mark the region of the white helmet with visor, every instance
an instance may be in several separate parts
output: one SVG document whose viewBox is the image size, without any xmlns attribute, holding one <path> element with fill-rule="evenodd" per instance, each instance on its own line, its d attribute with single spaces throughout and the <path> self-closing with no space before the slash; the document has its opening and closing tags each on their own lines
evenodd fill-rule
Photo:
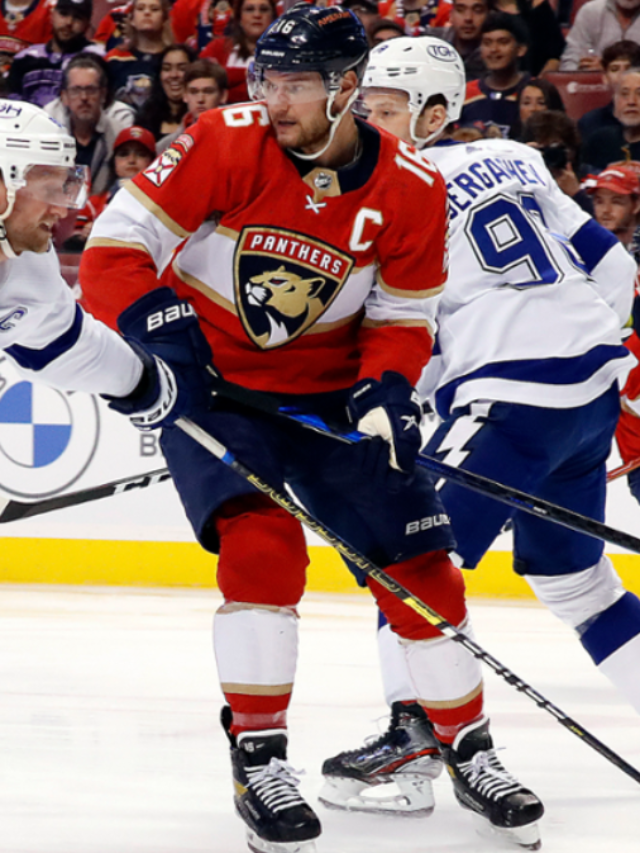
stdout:
<svg viewBox="0 0 640 853">
<path fill-rule="evenodd" d="M 421 148 L 439 134 L 439 130 L 424 139 L 416 135 L 417 122 L 426 104 L 433 96 L 442 95 L 446 101 L 447 123 L 459 120 L 465 97 L 466 85 L 464 65 L 459 54 L 449 43 L 432 36 L 402 37 L 385 41 L 371 51 L 362 84 L 362 94 L 369 88 L 395 89 L 406 93 L 409 98 L 408 107 L 411 114 L 410 134 L 413 142 Z"/>
<path fill-rule="evenodd" d="M 0 99 L 0 171 L 6 191 L 7 207 L 0 215 L 0 248 L 7 257 L 16 257 L 7 238 L 4 222 L 10 216 L 14 206 L 17 192 L 22 190 L 50 205 L 68 208 L 82 207 L 86 201 L 88 182 L 88 167 L 75 165 L 76 146 L 75 141 L 61 125 L 40 108 L 29 103 Z"/>
</svg>

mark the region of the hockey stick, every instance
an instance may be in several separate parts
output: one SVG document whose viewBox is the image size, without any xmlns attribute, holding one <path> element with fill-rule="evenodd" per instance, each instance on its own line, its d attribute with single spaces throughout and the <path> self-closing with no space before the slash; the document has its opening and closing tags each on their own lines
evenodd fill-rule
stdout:
<svg viewBox="0 0 640 853">
<path fill-rule="evenodd" d="M 508 683 L 549 713 L 562 725 L 640 784 L 640 772 L 599 740 L 486 651 L 474 641 L 382 570 L 286 495 L 276 490 L 247 467 L 227 448 L 211 435 L 196 424 L 185 418 L 179 418 L 176 423 L 185 433 L 256 488 L 332 546 L 344 557 L 402 601 L 448 638 L 462 645 L 466 651 L 484 663 Z"/>
<path fill-rule="evenodd" d="M 9 522 L 92 501 L 161 483 L 169 479 L 171 475 L 167 468 L 152 471 L 142 475 L 132 476 L 101 485 L 45 499 L 32 503 L 28 503 L 5 498 L 0 498 L 0 523 Z"/>
<path fill-rule="evenodd" d="M 451 466 L 422 453 L 417 456 L 417 464 L 440 477 L 499 501 L 515 509 L 523 511 L 567 528 L 619 546 L 636 553 L 640 553 L 640 538 L 616 529 L 598 521 L 478 474 Z M 318 416 L 304 413 L 292 408 L 280 407 L 276 399 L 267 394 L 250 390 L 218 378 L 213 393 L 247 408 L 294 421 L 302 426 L 346 443 L 355 443 L 362 440 L 369 440 L 369 436 L 355 431 L 339 433 L 332 429 Z"/>
<path fill-rule="evenodd" d="M 635 470 L 640 467 L 640 458 L 637 458 L 625 464 L 611 470 L 607 475 L 607 482 L 610 482 L 623 476 Z"/>
</svg>

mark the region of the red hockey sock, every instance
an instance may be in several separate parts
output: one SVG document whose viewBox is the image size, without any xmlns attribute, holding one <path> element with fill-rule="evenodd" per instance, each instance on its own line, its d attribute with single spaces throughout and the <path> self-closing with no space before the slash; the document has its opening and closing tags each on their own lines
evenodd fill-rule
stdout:
<svg viewBox="0 0 640 853">
<path fill-rule="evenodd" d="M 286 715 L 291 696 L 291 692 L 278 696 L 266 696 L 225 693 L 225 697 L 231 708 L 233 717 L 230 732 L 237 737 L 242 731 L 257 731 L 267 729 L 286 729 Z"/>
<path fill-rule="evenodd" d="M 437 738 L 442 742 L 452 744 L 460 730 L 483 717 L 483 693 L 481 685 L 479 693 L 460 706 L 444 708 L 429 707 L 423 702 L 423 706 L 433 726 Z"/>
</svg>

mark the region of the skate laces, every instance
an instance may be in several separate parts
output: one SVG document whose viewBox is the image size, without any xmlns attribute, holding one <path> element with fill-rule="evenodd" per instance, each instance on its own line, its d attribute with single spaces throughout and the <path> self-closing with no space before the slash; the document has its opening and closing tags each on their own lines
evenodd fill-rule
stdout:
<svg viewBox="0 0 640 853">
<path fill-rule="evenodd" d="M 466 778 L 469 784 L 482 795 L 493 800 L 497 800 L 522 790 L 521 784 L 503 767 L 493 748 L 489 750 L 477 752 L 469 762 L 460 762 L 458 766 L 461 772 Z"/>
<path fill-rule="evenodd" d="M 253 789 L 258 797 L 274 812 L 300 805 L 307 805 L 299 793 L 300 777 L 305 771 L 295 769 L 285 761 L 272 756 L 269 764 L 244 768 L 248 778 L 247 786 Z"/>
</svg>

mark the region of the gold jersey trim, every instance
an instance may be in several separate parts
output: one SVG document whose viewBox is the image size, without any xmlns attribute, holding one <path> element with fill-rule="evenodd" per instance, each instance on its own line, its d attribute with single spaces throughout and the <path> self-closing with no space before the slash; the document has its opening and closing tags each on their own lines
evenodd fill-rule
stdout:
<svg viewBox="0 0 640 853">
<path fill-rule="evenodd" d="M 236 243 L 239 237 L 240 232 L 222 225 L 218 225 L 215 230 L 215 234 L 224 236 L 230 238 Z"/>
<path fill-rule="evenodd" d="M 270 612 L 283 613 L 294 616 L 298 619 L 298 614 L 296 609 L 292 607 L 273 605 L 261 604 L 257 604 L 249 602 L 226 602 L 216 611 L 220 614 L 227 614 L 250 610 L 265 610 Z"/>
<path fill-rule="evenodd" d="M 176 222 L 156 203 L 148 196 L 136 185 L 131 181 L 129 181 L 122 186 L 169 230 L 174 234 L 182 239 L 190 237 L 193 232 L 186 230 Z"/>
<path fill-rule="evenodd" d="M 197 290 L 213 302 L 229 312 L 237 316 L 238 312 L 234 303 L 227 299 L 219 293 L 196 277 L 186 272 L 179 267 L 178 262 L 178 258 L 176 258 L 172 265 L 173 270 L 180 280 Z"/>
<path fill-rule="evenodd" d="M 138 250 L 150 255 L 150 251 L 143 243 L 131 242 L 109 238 L 89 238 L 85 247 L 86 249 L 99 247 L 110 248 L 122 248 Z"/>
<path fill-rule="evenodd" d="M 382 321 L 369 319 L 365 319 L 361 325 L 365 328 L 381 328 L 391 326 L 427 328 L 430 332 L 430 325 L 426 319 L 421 320 L 417 319 L 387 320 Z"/>
<path fill-rule="evenodd" d="M 411 291 L 403 289 L 394 288 L 384 282 L 384 281 L 379 271 L 376 275 L 377 281 L 382 290 L 392 296 L 407 299 L 420 299 L 437 295 L 443 291 L 445 286 L 444 283 L 437 287 L 429 289 L 417 291 Z"/>
<path fill-rule="evenodd" d="M 430 709 L 436 710 L 445 709 L 453 709 L 463 706 L 474 699 L 479 696 L 483 689 L 483 681 L 481 680 L 477 687 L 466 695 L 452 700 L 440 700 L 442 701 L 433 700 L 419 699 L 420 704 L 428 711 Z"/>
<path fill-rule="evenodd" d="M 260 685 L 236 683 L 221 683 L 222 691 L 226 694 L 230 693 L 255 696 L 281 696 L 291 694 L 293 687 L 293 683 L 278 685 Z"/>
</svg>

